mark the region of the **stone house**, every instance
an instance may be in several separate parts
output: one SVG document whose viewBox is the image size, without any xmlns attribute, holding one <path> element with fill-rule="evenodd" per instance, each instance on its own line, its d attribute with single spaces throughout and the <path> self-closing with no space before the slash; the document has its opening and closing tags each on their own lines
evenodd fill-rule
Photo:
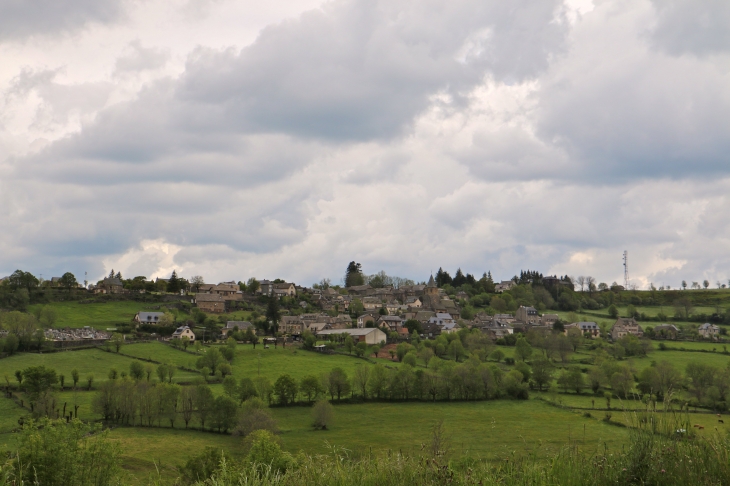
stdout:
<svg viewBox="0 0 730 486">
<path fill-rule="evenodd" d="M 517 320 L 525 324 L 538 325 L 540 321 L 540 317 L 538 314 L 537 310 L 533 307 L 520 306 L 517 310 L 515 316 Z"/>
<path fill-rule="evenodd" d="M 296 296 L 297 292 L 296 291 L 296 286 L 292 283 L 277 283 L 273 284 L 273 293 L 279 297 L 283 296 L 287 296 L 291 297 Z"/>
<path fill-rule="evenodd" d="M 643 329 L 638 324 L 634 318 L 623 318 L 619 317 L 611 329 L 610 333 L 613 340 L 617 340 L 629 334 L 639 337 L 643 337 Z"/>
<path fill-rule="evenodd" d="M 567 337 L 569 329 L 576 328 L 584 335 L 589 335 L 593 339 L 600 337 L 601 332 L 599 326 L 594 322 L 577 322 L 577 323 L 566 324 L 564 333 Z"/>
<path fill-rule="evenodd" d="M 221 313 L 225 312 L 225 301 L 222 295 L 218 294 L 196 294 L 193 303 L 196 304 L 199 309 L 205 312 L 214 313 Z"/>
<path fill-rule="evenodd" d="M 396 316 L 384 315 L 379 318 L 376 324 L 378 328 L 379 327 L 387 326 L 391 331 L 397 331 L 401 326 L 402 328 L 403 321 L 400 317 Z"/>
<path fill-rule="evenodd" d="M 701 337 L 706 338 L 714 338 L 720 335 L 720 328 L 713 324 L 705 323 L 698 327 L 698 332 Z"/>
</svg>

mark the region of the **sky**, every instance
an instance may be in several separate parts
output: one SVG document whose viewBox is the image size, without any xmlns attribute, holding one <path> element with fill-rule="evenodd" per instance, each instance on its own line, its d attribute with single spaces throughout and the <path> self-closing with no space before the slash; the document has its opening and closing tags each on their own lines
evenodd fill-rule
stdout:
<svg viewBox="0 0 730 486">
<path fill-rule="evenodd" d="M 70 271 L 93 282 L 114 269 L 126 276 L 202 275 L 207 282 L 279 277 L 305 286 L 326 277 L 338 284 L 349 261 L 356 260 L 368 275 L 378 271 L 423 281 L 440 267 L 508 280 L 522 269 L 537 269 L 544 274 L 591 275 L 599 282 L 623 282 L 622 252 L 628 251 L 631 282 L 641 288 L 708 279 L 713 287 L 730 278 L 730 2 L 721 0 L 275 0 L 0 0 L 0 277 L 21 269 L 48 278 Z"/>
</svg>

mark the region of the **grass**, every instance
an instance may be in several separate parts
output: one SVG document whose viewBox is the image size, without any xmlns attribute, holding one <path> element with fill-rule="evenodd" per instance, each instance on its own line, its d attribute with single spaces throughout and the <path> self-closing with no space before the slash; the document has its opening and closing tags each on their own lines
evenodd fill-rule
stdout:
<svg viewBox="0 0 730 486">
<path fill-rule="evenodd" d="M 265 349 L 260 343 L 255 349 L 250 345 L 237 345 L 236 355 L 232 363 L 233 376 L 239 379 L 244 377 L 267 376 L 272 382 L 285 373 L 297 379 L 310 375 L 317 376 L 336 367 L 341 367 L 350 377 L 358 366 L 373 366 L 369 361 L 357 358 L 353 355 L 331 354 L 324 354 L 304 350 L 290 346 Z M 173 348 L 168 345 L 158 342 L 130 344 L 122 347 L 121 352 L 136 357 L 170 363 L 181 366 L 194 368 L 199 355 L 194 354 Z M 396 367 L 401 365 L 397 362 L 380 359 L 376 361 Z"/>
<path fill-rule="evenodd" d="M 87 375 L 94 375 L 94 382 L 97 383 L 108 379 L 109 370 L 114 367 L 120 372 L 124 371 L 128 372 L 132 358 L 95 348 L 82 350 L 40 354 L 32 353 L 17 354 L 0 360 L 0 378 L 7 375 L 11 382 L 15 381 L 14 374 L 16 370 L 21 370 L 27 367 L 43 365 L 55 369 L 57 373 L 65 375 L 67 385 L 71 385 L 71 370 L 78 369 L 80 376 L 80 385 L 85 385 Z M 195 379 L 200 374 L 177 370 L 173 382 L 189 382 Z M 122 347 L 123 351 L 127 347 Z"/>
<path fill-rule="evenodd" d="M 189 458 L 199 454 L 208 446 L 225 449 L 235 457 L 240 457 L 240 450 L 241 438 L 220 434 L 196 431 L 165 428 L 142 428 L 120 427 L 112 430 L 110 436 L 111 440 L 118 443 L 123 452 L 121 460 L 123 468 L 131 476 L 126 484 L 138 485 L 147 484 L 150 478 L 157 478 L 157 471 L 164 484 L 170 484 L 178 476 L 176 467 L 184 465 Z"/>
<path fill-rule="evenodd" d="M 131 324 L 134 317 L 139 311 L 165 311 L 165 302 L 156 302 L 116 301 L 89 303 L 80 303 L 76 301 L 68 301 L 66 302 L 53 302 L 49 304 L 36 304 L 30 307 L 29 311 L 48 305 L 54 308 L 57 313 L 57 320 L 54 324 L 53 328 L 81 328 L 85 326 L 89 326 L 99 329 L 113 328 L 121 324 Z M 240 310 L 223 315 L 225 320 L 237 320 L 250 321 L 252 312 Z M 188 314 L 181 313 L 177 321 L 184 320 L 189 318 Z M 221 314 L 207 314 L 217 319 Z"/>
<path fill-rule="evenodd" d="M 585 418 L 580 413 L 559 409 L 537 400 L 517 401 L 500 400 L 487 402 L 429 403 L 373 403 L 335 406 L 335 425 L 327 431 L 313 431 L 311 427 L 311 409 L 307 407 L 277 408 L 272 410 L 282 429 L 281 436 L 284 448 L 290 451 L 303 450 L 310 454 L 326 453 L 332 445 L 344 447 L 356 454 L 381 453 L 391 451 L 418 453 L 424 443 L 429 442 L 431 427 L 442 418 L 450 437 L 451 447 L 456 454 L 493 459 L 508 456 L 515 450 L 525 453 L 534 453 L 539 457 L 547 457 L 569 442 L 576 441 L 592 448 L 599 448 L 606 444 L 617 448 L 627 440 L 627 430 L 608 425 L 596 419 Z"/>
<path fill-rule="evenodd" d="M 78 328 L 89 326 L 99 329 L 105 329 L 109 327 L 115 327 L 120 324 L 130 324 L 136 313 L 140 311 L 159 311 L 164 304 L 158 303 L 146 303 L 131 301 L 114 301 L 86 304 L 82 304 L 75 301 L 69 302 L 55 302 L 50 304 L 57 312 L 57 320 L 53 327 L 58 328 Z"/>
<path fill-rule="evenodd" d="M 652 361 L 668 361 L 674 365 L 676 369 L 684 373 L 687 365 L 691 362 L 699 362 L 717 367 L 726 367 L 730 362 L 730 356 L 724 355 L 720 353 L 699 353 L 676 351 L 659 351 L 657 350 L 642 358 L 631 358 L 627 360 L 635 369 L 638 372 L 651 365 Z"/>
</svg>

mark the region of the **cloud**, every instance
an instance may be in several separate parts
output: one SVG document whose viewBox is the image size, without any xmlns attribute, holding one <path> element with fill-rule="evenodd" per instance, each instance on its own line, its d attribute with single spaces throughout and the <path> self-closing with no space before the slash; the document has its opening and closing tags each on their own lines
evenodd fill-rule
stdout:
<svg viewBox="0 0 730 486">
<path fill-rule="evenodd" d="M 541 139 L 563 149 L 578 166 L 569 176 L 586 181 L 623 181 L 639 178 L 672 177 L 708 177 L 728 174 L 727 155 L 730 145 L 727 134 L 730 129 L 730 86 L 723 60 L 670 56 L 649 47 L 645 33 L 657 14 L 649 3 L 642 2 L 604 2 L 583 17 L 570 34 L 568 53 L 555 62 L 548 73 L 541 78 L 534 118 L 536 134 Z"/>
<path fill-rule="evenodd" d="M 0 3 L 0 42 L 7 41 L 22 40 L 31 36 L 50 36 L 61 33 L 66 33 L 83 27 L 89 23 L 94 22 L 108 23 L 118 20 L 124 13 L 124 2 L 120 0 L 37 0 L 30 2 L 19 0 L 7 0 Z"/>
<path fill-rule="evenodd" d="M 232 11 L 230 2 L 180 2 L 187 46 L 165 44 L 173 27 L 156 37 L 137 35 L 146 20 L 138 11 L 128 19 L 132 28 L 98 25 L 83 34 L 101 43 L 114 37 L 103 63 L 89 63 L 86 77 L 65 67 L 63 54 L 53 66 L 17 60 L 0 81 L 3 104 L 0 117 L 0 274 L 21 268 L 41 274 L 88 271 L 93 281 L 113 268 L 127 276 L 203 275 L 208 281 L 282 277 L 305 285 L 327 276 L 338 282 L 348 261 L 360 261 L 368 274 L 381 270 L 423 281 L 440 266 L 505 279 L 528 267 L 548 273 L 590 275 L 607 282 L 622 280 L 621 252 L 628 249 L 636 282 L 678 285 L 680 280 L 726 279 L 730 175 L 726 164 L 729 90 L 722 52 L 695 44 L 679 50 L 665 36 L 679 2 L 665 7 L 646 1 L 573 2 L 566 8 L 559 2 L 434 1 L 430 2 L 337 0 L 297 17 L 272 23 L 248 46 L 237 37 L 199 39 L 193 11 L 200 6 L 207 28 Z M 37 36 L 39 49 L 54 41 Z M 16 45 L 18 60 L 28 51 Z"/>
<path fill-rule="evenodd" d="M 566 26 L 554 21 L 559 2 L 476 2 L 465 0 L 422 3 L 402 1 L 362 2 L 345 0 L 327 4 L 320 9 L 308 12 L 297 19 L 266 28 L 254 44 L 239 51 L 232 49 L 221 52 L 201 48 L 189 60 L 181 84 L 180 95 L 185 101 L 197 104 L 196 109 L 228 125 L 249 131 L 270 131 L 335 140 L 361 140 L 396 137 L 427 106 L 431 95 L 440 90 L 458 93 L 478 83 L 487 72 L 501 79 L 519 80 L 534 76 L 547 66 L 550 55 L 560 49 Z"/>
<path fill-rule="evenodd" d="M 655 46 L 673 55 L 691 54 L 702 56 L 722 53 L 727 54 L 730 49 L 730 3 L 722 0 L 673 0 L 669 1 L 653 0 L 653 5 L 657 12 L 656 24 L 651 31 Z"/>
</svg>

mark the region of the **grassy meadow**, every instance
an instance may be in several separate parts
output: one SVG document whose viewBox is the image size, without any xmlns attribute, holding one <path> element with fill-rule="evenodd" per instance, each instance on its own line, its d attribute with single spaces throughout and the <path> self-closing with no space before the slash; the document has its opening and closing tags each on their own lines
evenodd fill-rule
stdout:
<svg viewBox="0 0 730 486">
<path fill-rule="evenodd" d="M 101 330 L 121 324 L 129 324 L 138 311 L 159 311 L 164 304 L 158 303 L 147 303 L 131 301 L 115 301 L 92 303 L 80 303 L 76 301 L 69 301 L 65 302 L 54 302 L 50 305 L 57 311 L 57 318 L 54 328 L 80 328 L 86 326 L 90 326 Z M 30 310 L 43 305 L 39 304 L 32 306 Z"/>
<path fill-rule="evenodd" d="M 73 369 L 78 369 L 80 377 L 80 385 L 85 387 L 87 376 L 94 375 L 94 383 L 107 380 L 110 368 L 116 368 L 118 372 L 129 371 L 130 363 L 135 359 L 123 355 L 96 348 L 87 349 L 49 353 L 20 353 L 0 360 L 0 378 L 4 381 L 6 375 L 11 382 L 15 382 L 14 372 L 30 366 L 45 366 L 55 369 L 58 374 L 64 374 L 66 381 L 66 385 L 72 384 L 71 373 Z M 200 374 L 177 369 L 172 382 L 190 382 Z M 123 345 L 122 352 L 126 351 L 127 347 Z"/>
</svg>

